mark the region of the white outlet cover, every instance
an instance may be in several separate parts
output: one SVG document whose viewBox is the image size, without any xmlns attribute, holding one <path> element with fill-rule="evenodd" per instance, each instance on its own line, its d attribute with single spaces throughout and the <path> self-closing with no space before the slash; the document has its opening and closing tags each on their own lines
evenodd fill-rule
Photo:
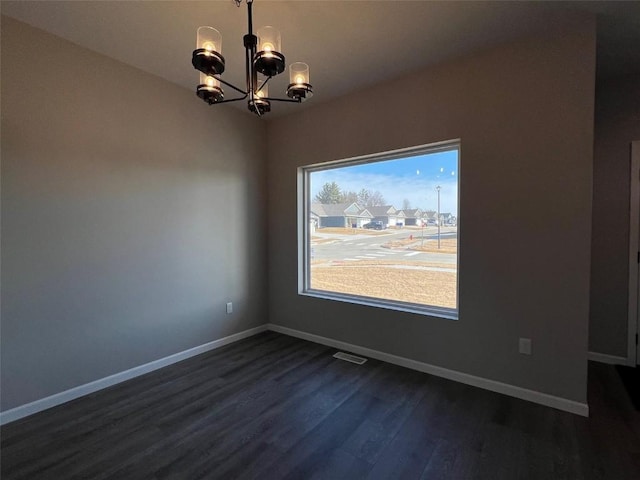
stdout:
<svg viewBox="0 0 640 480">
<path fill-rule="evenodd" d="M 228 302 L 226 305 L 226 310 L 227 314 L 229 314 L 233 312 L 233 306 L 232 302 Z"/>
</svg>

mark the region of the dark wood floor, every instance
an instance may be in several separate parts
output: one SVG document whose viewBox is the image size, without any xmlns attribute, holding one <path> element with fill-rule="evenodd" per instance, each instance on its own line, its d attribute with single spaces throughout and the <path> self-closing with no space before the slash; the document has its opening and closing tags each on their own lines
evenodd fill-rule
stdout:
<svg viewBox="0 0 640 480">
<path fill-rule="evenodd" d="M 244 478 L 273 479 L 613 479 L 640 479 L 640 414 L 632 408 L 613 366 L 590 364 L 589 390 L 591 415 L 589 419 L 372 360 L 360 366 L 331 358 L 336 350 L 272 332 L 268 332 L 199 356 L 2 427 L 1 479 L 219 479 Z"/>
</svg>

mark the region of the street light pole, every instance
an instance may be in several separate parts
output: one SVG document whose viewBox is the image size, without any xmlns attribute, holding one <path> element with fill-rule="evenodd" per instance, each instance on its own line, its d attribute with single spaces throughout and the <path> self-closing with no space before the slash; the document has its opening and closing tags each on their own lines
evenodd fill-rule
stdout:
<svg viewBox="0 0 640 480">
<path fill-rule="evenodd" d="M 440 249 L 440 225 L 441 221 L 440 216 L 440 194 L 441 186 L 438 185 L 436 188 L 437 192 L 437 218 L 438 234 L 437 239 L 438 237 L 438 249 Z"/>
</svg>

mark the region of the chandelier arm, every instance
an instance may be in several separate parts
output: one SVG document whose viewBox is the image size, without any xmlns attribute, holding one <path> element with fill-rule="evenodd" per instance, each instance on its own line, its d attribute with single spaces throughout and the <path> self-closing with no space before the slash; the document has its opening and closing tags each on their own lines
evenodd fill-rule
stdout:
<svg viewBox="0 0 640 480">
<path fill-rule="evenodd" d="M 281 98 L 264 97 L 263 99 L 265 100 L 272 101 L 286 102 L 293 103 L 301 103 L 301 99 Z"/>
<path fill-rule="evenodd" d="M 241 101 L 246 99 L 247 95 L 242 96 L 244 97 L 239 97 L 231 99 L 223 100 L 214 103 L 216 104 L 227 103 L 232 102 Z"/>
<path fill-rule="evenodd" d="M 214 79 L 215 78 L 222 83 L 227 86 L 231 88 L 244 95 L 245 99 L 248 94 L 248 92 L 243 90 L 224 80 L 218 76 L 214 75 Z"/>
</svg>

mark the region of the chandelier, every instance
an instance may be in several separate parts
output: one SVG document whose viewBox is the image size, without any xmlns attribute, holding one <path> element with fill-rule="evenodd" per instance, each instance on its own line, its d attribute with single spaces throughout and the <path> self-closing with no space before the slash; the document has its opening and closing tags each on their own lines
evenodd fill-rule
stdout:
<svg viewBox="0 0 640 480">
<path fill-rule="evenodd" d="M 219 31 L 209 26 L 200 26 L 197 31 L 197 47 L 192 56 L 192 64 L 200 73 L 200 80 L 196 90 L 197 96 L 210 105 L 246 100 L 250 111 L 260 116 L 270 111 L 272 101 L 300 103 L 313 95 L 312 87 L 309 83 L 309 68 L 307 64 L 299 62 L 291 64 L 289 68 L 290 82 L 286 90 L 287 98 L 274 98 L 268 96 L 268 83 L 273 77 L 282 73 L 285 69 L 285 58 L 281 51 L 281 35 L 275 28 L 268 26 L 258 29 L 257 35 L 253 35 L 252 8 L 253 0 L 246 0 L 248 11 L 248 32 L 243 38 L 246 51 L 246 84 L 244 90 L 222 79 L 221 76 L 225 69 L 225 60 L 221 52 L 222 37 Z M 234 98 L 225 99 L 221 83 L 242 95 Z M 234 0 L 239 8 L 243 0 Z"/>
</svg>

